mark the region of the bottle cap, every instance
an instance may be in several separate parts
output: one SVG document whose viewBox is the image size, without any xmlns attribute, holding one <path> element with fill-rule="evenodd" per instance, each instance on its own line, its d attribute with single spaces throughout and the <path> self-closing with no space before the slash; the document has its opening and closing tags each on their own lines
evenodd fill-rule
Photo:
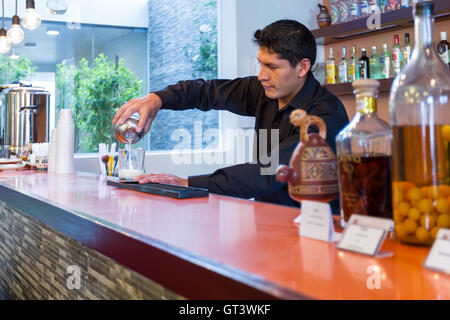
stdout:
<svg viewBox="0 0 450 320">
<path fill-rule="evenodd" d="M 371 79 L 360 79 L 353 82 L 352 85 L 354 89 L 354 94 L 357 96 L 364 96 L 377 97 L 380 84 L 381 83 L 377 80 Z"/>
<path fill-rule="evenodd" d="M 441 32 L 440 34 L 441 38 L 441 40 L 446 41 L 447 39 L 447 32 L 443 31 L 445 32 Z"/>
</svg>

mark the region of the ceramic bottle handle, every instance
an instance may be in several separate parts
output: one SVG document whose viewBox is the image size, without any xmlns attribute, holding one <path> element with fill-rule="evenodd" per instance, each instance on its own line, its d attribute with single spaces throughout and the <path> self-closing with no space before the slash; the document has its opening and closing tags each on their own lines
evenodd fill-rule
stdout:
<svg viewBox="0 0 450 320">
<path fill-rule="evenodd" d="M 308 131 L 310 126 L 314 125 L 318 127 L 319 131 L 319 135 L 325 140 L 326 138 L 327 130 L 325 122 L 320 118 L 316 116 L 308 116 L 304 110 L 299 109 L 292 112 L 290 116 L 290 122 L 294 125 L 300 127 L 300 141 L 304 142 L 308 141 Z"/>
</svg>

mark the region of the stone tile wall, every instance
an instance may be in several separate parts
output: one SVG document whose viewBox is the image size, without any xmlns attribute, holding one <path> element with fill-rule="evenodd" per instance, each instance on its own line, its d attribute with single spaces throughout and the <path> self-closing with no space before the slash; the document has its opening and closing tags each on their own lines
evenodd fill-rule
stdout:
<svg viewBox="0 0 450 320">
<path fill-rule="evenodd" d="M 182 299 L 184 298 L 166 289 L 160 285 L 115 262 L 111 259 L 47 227 L 38 221 L 11 207 L 7 203 L 0 201 L 0 299 L 68 299 L 72 300 L 87 299 Z"/>
<path fill-rule="evenodd" d="M 217 19 L 217 10 L 212 6 L 204 5 L 212 0 L 151 0 L 149 4 L 149 69 L 149 86 L 151 91 L 162 89 L 181 80 L 194 79 L 194 71 L 191 59 L 185 56 L 184 48 L 186 47 L 197 52 L 200 44 L 200 35 L 199 26 L 210 23 L 210 19 Z M 203 125 L 203 132 L 209 128 L 218 128 L 218 111 L 212 111 L 204 112 L 196 110 L 179 111 L 161 110 L 152 125 L 150 133 L 150 150 L 171 150 L 180 142 L 171 140 L 172 133 L 177 129 L 185 129 L 190 132 L 192 145 L 194 141 L 194 121 L 201 121 Z M 215 141 L 203 141 L 203 148 L 208 146 Z"/>
</svg>

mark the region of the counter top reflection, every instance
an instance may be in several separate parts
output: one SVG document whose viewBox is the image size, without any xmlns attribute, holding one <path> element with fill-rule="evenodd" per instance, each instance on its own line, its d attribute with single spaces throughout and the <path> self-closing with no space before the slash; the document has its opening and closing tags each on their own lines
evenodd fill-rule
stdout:
<svg viewBox="0 0 450 320">
<path fill-rule="evenodd" d="M 252 299 L 275 298 L 300 299 L 304 298 L 323 299 L 450 299 L 450 276 L 423 269 L 422 265 L 429 248 L 407 246 L 388 239 L 382 249 L 394 252 L 394 257 L 377 259 L 337 250 L 335 245 L 300 237 L 293 220 L 300 213 L 297 209 L 215 195 L 200 199 L 177 200 L 107 186 L 105 178 L 87 173 L 77 173 L 73 175 L 57 175 L 44 172 L 0 172 L 0 199 L 39 220 L 43 223 L 188 298 L 201 299 Z M 369 289 L 370 268 L 376 264 L 380 269 L 380 288 Z"/>
</svg>

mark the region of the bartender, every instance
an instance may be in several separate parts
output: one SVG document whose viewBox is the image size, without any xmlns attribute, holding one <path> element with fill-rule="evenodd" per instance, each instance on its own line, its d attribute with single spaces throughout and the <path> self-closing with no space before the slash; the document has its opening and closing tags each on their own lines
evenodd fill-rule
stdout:
<svg viewBox="0 0 450 320">
<path fill-rule="evenodd" d="M 292 125 L 288 119 L 294 109 L 303 109 L 310 115 L 315 115 L 323 119 L 327 126 L 327 142 L 335 151 L 335 136 L 348 122 L 347 112 L 340 100 L 321 85 L 312 74 L 311 69 L 316 60 L 317 47 L 314 36 L 309 29 L 299 22 L 291 20 L 279 20 L 255 32 L 253 41 L 258 45 L 258 59 L 261 69 L 258 77 L 248 77 L 231 80 L 201 80 L 181 81 L 162 90 L 151 93 L 144 97 L 130 100 L 118 110 L 113 120 L 113 124 L 125 122 L 135 112 L 139 112 L 140 120 L 136 131 L 147 133 L 160 108 L 174 110 L 198 109 L 204 111 L 213 110 L 226 110 L 240 115 L 256 117 L 255 130 L 266 129 L 268 150 L 279 153 L 279 163 L 288 164 L 292 154 L 299 141 L 299 128 Z M 220 194 L 297 207 L 300 205 L 289 197 L 287 184 L 276 182 L 275 174 L 263 174 L 267 163 L 262 161 L 258 152 L 257 163 L 245 163 L 223 168 L 207 175 L 191 176 L 186 179 L 169 174 L 149 174 L 140 176 L 135 179 L 141 183 L 159 183 L 208 189 L 212 193 Z M 278 130 L 279 146 L 271 146 L 271 130 Z M 257 147 L 261 137 L 257 136 Z M 334 213 L 338 209 L 333 205 Z"/>
</svg>

